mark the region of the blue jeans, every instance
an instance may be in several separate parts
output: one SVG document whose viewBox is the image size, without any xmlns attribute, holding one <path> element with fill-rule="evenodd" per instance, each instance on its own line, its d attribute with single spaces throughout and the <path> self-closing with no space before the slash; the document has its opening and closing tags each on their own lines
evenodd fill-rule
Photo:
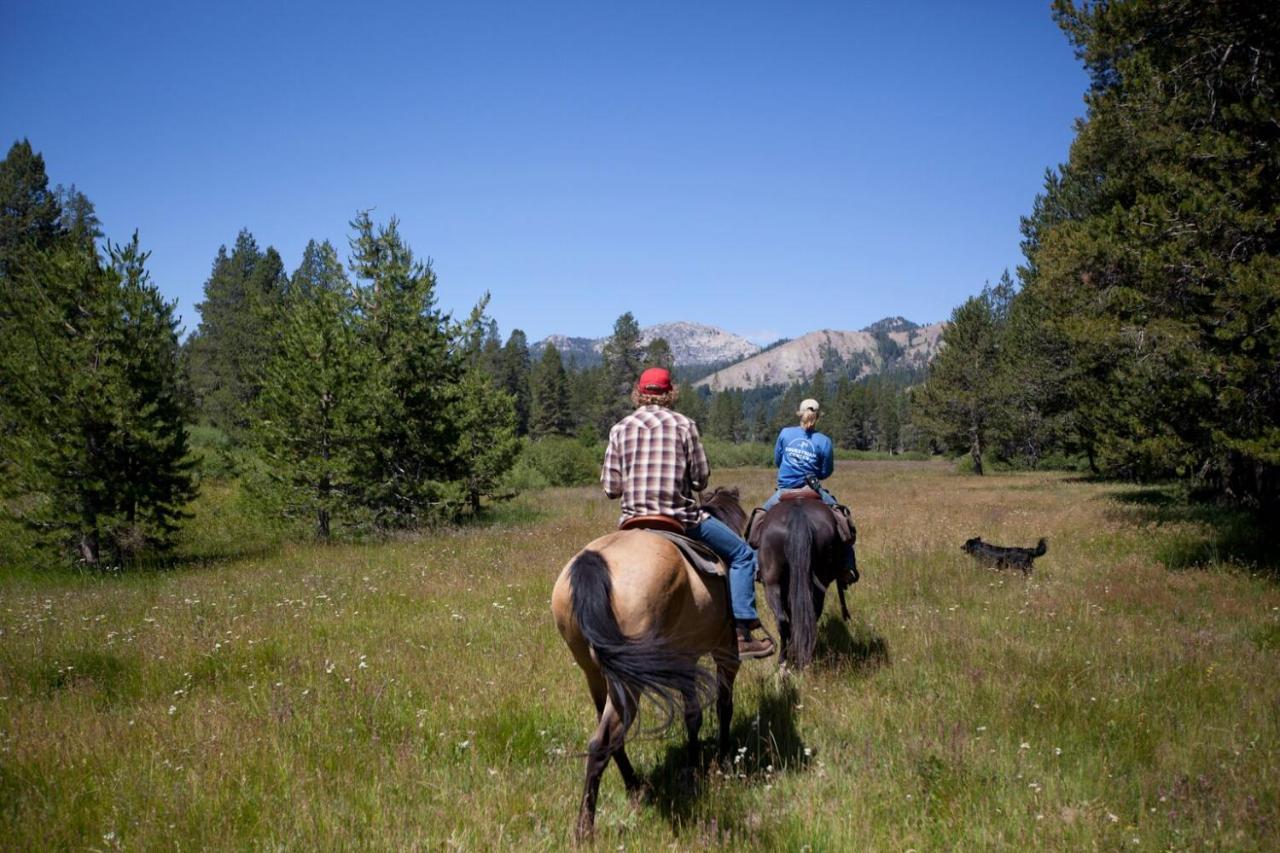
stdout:
<svg viewBox="0 0 1280 853">
<path fill-rule="evenodd" d="M 691 538 L 704 543 L 717 553 L 729 565 L 729 582 L 733 613 L 735 620 L 756 620 L 758 616 L 755 605 L 755 591 L 756 553 L 741 537 L 728 526 L 714 517 L 708 517 L 696 525 L 686 527 L 686 534 Z"/>
<path fill-rule="evenodd" d="M 843 549 L 844 568 L 851 569 L 855 566 L 855 559 L 852 545 L 844 544 Z M 827 489 L 823 488 L 818 490 L 819 495 L 824 503 L 833 507 L 839 503 Z M 780 502 L 783 489 L 779 489 L 764 503 L 763 508 L 767 511 Z"/>
</svg>

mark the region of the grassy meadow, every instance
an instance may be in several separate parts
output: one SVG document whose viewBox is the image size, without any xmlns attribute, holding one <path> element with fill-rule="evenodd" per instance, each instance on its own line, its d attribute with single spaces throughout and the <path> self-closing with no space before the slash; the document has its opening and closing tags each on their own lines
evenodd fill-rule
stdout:
<svg viewBox="0 0 1280 853">
<path fill-rule="evenodd" d="M 629 750 L 651 793 L 632 805 L 612 767 L 602 783 L 596 842 L 601 849 L 723 846 L 822 850 L 995 848 L 1274 849 L 1280 842 L 1280 595 L 1273 554 L 1244 548 L 1226 524 L 1216 529 L 1161 490 L 1100 484 L 1058 473 L 962 477 L 940 462 L 841 462 L 831 488 L 855 509 L 863 581 L 853 589 L 847 628 L 829 600 L 816 665 L 801 675 L 779 676 L 774 659 L 745 663 L 738 682 L 734 757 L 691 782 L 679 772 L 683 732 L 636 736 Z M 176 566 L 105 577 L 6 569 L 0 580 L 0 849 L 374 848 L 557 849 L 569 845 L 582 779 L 582 753 L 595 716 L 583 680 L 551 623 L 547 602 L 556 573 L 579 546 L 613 526 L 617 507 L 589 487 L 529 493 L 496 509 L 494 523 L 363 545 L 291 545 L 242 506 L 231 486 L 213 486 L 201 499 Z M 958 547 L 974 534 L 1006 545 L 1050 541 L 1031 578 L 978 568 Z M 751 504 L 768 495 L 772 471 L 754 468 L 716 472 L 715 484 L 738 484 Z M 709 711 L 702 736 L 714 734 L 714 712 Z"/>
</svg>

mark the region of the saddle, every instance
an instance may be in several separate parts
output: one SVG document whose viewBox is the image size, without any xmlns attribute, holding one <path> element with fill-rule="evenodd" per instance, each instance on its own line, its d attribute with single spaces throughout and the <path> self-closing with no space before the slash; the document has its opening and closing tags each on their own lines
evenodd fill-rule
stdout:
<svg viewBox="0 0 1280 853">
<path fill-rule="evenodd" d="M 841 504 L 830 507 L 833 514 L 837 531 L 842 541 L 851 545 L 856 543 L 856 528 L 853 524 L 849 507 Z M 744 537 L 750 547 L 759 549 L 764 526 L 759 523 L 767 511 L 760 506 L 752 511 Z M 819 495 L 811 489 L 784 490 L 780 500 L 799 500 L 820 499 Z"/>
<path fill-rule="evenodd" d="M 648 515 L 646 516 L 634 516 L 623 520 L 619 525 L 619 530 L 639 530 L 660 536 L 673 543 L 680 551 L 683 557 L 700 573 L 723 578 L 727 577 L 726 567 L 717 554 L 708 546 L 692 539 L 684 534 L 685 527 L 678 519 L 661 515 Z"/>
<path fill-rule="evenodd" d="M 811 500 L 821 500 L 821 495 L 813 489 L 808 487 L 783 490 L 779 497 L 780 501 Z"/>
</svg>

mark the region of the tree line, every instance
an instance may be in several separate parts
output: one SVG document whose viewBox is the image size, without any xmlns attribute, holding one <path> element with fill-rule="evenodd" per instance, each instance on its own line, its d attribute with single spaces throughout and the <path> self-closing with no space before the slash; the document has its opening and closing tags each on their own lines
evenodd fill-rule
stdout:
<svg viewBox="0 0 1280 853">
<path fill-rule="evenodd" d="M 415 257 L 394 218 L 380 225 L 363 211 L 352 220 L 346 263 L 330 242 L 311 240 L 291 273 L 274 247 L 261 248 L 247 229 L 216 252 L 199 306 L 200 323 L 183 343 L 174 308 L 151 281 L 137 233 L 123 246 L 104 239 L 93 204 L 74 188 L 50 187 L 43 158 L 25 139 L 11 146 L 0 172 L 0 510 L 36 534 L 38 543 L 90 566 L 119 566 L 140 553 L 170 548 L 204 475 L 237 476 L 261 510 L 308 525 L 319 538 L 418 526 L 480 512 L 483 500 L 512 494 L 511 470 L 522 453 L 537 468 L 538 484 L 575 483 L 598 472 L 595 444 L 630 407 L 629 390 L 644 363 L 675 365 L 664 339 L 641 346 L 639 325 L 629 312 L 618 319 L 601 365 L 577 371 L 548 346 L 534 362 L 524 332 L 516 328 L 503 343 L 484 299 L 461 321 L 439 308 L 432 265 Z M 230 464 L 208 464 L 213 447 L 221 448 Z M 195 427 L 205 446 L 192 448 Z"/>
<path fill-rule="evenodd" d="M 916 396 L 918 418 L 950 449 L 971 454 L 978 471 L 989 458 L 1033 466 L 1052 453 L 1077 454 L 1099 474 L 1133 480 L 1179 478 L 1201 490 L 1261 507 L 1280 499 L 1280 123 L 1279 16 L 1262 4 L 1184 0 L 1096 3 L 1057 1 L 1053 13 L 1089 72 L 1090 86 L 1067 162 L 1047 173 L 1044 188 L 1022 225 L 1025 265 L 957 308 L 927 382 Z"/>
</svg>

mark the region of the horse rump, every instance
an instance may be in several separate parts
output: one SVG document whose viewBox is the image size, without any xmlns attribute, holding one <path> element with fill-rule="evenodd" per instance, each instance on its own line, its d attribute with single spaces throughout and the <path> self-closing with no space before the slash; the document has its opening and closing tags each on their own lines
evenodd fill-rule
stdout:
<svg viewBox="0 0 1280 853">
<path fill-rule="evenodd" d="M 789 570 L 788 590 L 790 625 L 790 641 L 787 645 L 787 656 L 796 667 L 803 668 L 811 662 L 816 646 L 817 634 L 816 630 L 817 614 L 814 600 L 812 563 L 814 547 L 814 532 L 807 516 L 807 508 L 801 501 L 789 502 L 784 551 Z"/>
<path fill-rule="evenodd" d="M 589 549 L 581 552 L 571 564 L 572 612 L 579 631 L 591 648 L 607 684 L 612 703 L 622 718 L 624 731 L 637 716 L 640 696 L 649 695 L 663 715 L 657 730 L 667 729 L 682 711 L 684 702 L 690 698 L 701 706 L 709 704 L 715 694 L 715 675 L 697 663 L 697 655 L 674 647 L 669 641 L 657 636 L 628 637 L 621 631 L 612 608 L 612 586 L 608 564 L 600 553 Z"/>
</svg>

